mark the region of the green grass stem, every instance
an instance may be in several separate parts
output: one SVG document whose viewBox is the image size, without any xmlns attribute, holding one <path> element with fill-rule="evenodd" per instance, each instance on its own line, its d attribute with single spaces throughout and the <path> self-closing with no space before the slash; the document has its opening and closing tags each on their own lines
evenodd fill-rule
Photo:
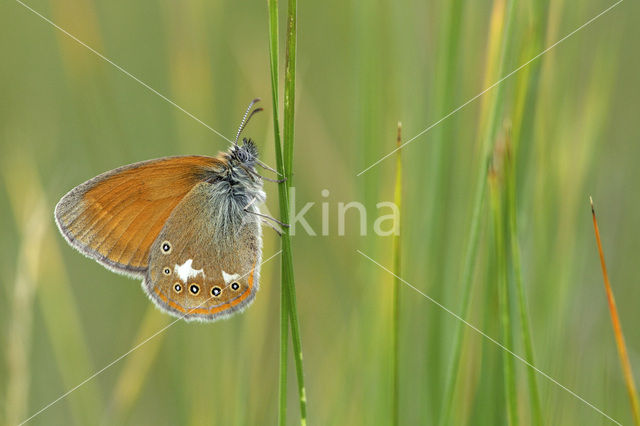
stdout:
<svg viewBox="0 0 640 426">
<path fill-rule="evenodd" d="M 427 254 L 431 272 L 430 278 L 434 284 L 433 289 L 433 297 L 442 301 L 445 287 L 436 283 L 442 283 L 446 265 L 436 253 L 447 251 L 448 240 L 445 236 L 447 232 L 446 213 L 442 206 L 450 188 L 447 172 L 451 165 L 451 156 L 453 149 L 452 141 L 455 132 L 453 123 L 446 123 L 433 129 L 433 147 L 429 164 L 429 173 L 427 193 L 428 200 L 426 204 L 429 248 Z M 439 44 L 434 99 L 436 117 L 443 117 L 454 108 L 456 86 L 459 82 L 458 78 L 459 44 L 463 12 L 463 0 L 451 0 L 443 4 L 444 11 L 439 36 Z M 443 362 L 441 348 L 443 340 L 443 324 L 437 319 L 441 312 L 433 311 L 428 328 L 428 344 L 438 349 L 432 351 L 429 359 L 426 382 L 429 386 L 428 391 L 430 396 L 431 406 L 434 411 L 438 408 L 438 400 L 441 389 L 441 374 Z M 433 413 L 433 419 L 437 418 L 437 413 Z"/>
<path fill-rule="evenodd" d="M 279 117 L 279 43 L 278 16 L 278 0 L 268 0 L 269 22 L 269 41 L 270 63 L 272 94 L 272 110 L 276 163 L 277 170 L 281 173 L 284 169 L 281 145 Z M 285 269 L 283 260 L 282 265 L 283 274 L 281 285 L 280 316 L 279 397 L 278 421 L 280 426 L 286 426 L 287 388 L 288 320 L 288 304 L 287 287 L 285 283 Z M 287 221 L 284 217 L 288 215 L 286 184 L 278 184 L 281 220 Z M 284 237 L 283 239 L 283 250 L 284 248 Z"/>
<path fill-rule="evenodd" d="M 139 399 L 145 384 L 150 378 L 150 373 L 159 354 L 167 334 L 162 333 L 146 343 L 143 350 L 133 352 L 125 359 L 113 388 L 108 410 L 106 423 L 113 424 L 123 424 L 127 422 L 127 418 L 136 403 Z M 167 325 L 170 321 L 170 317 L 163 315 L 153 306 L 148 306 L 131 345 L 133 347 Z"/>
<path fill-rule="evenodd" d="M 59 392 L 67 391 L 77 385 L 90 373 L 95 371 L 81 321 L 80 308 L 76 301 L 58 245 L 52 221 L 42 218 L 44 222 L 39 250 L 47 255 L 40 256 L 38 264 L 31 266 L 37 274 L 37 282 L 39 307 L 52 348 L 53 357 L 57 363 L 62 381 L 62 387 Z M 36 209 L 38 205 L 23 205 L 26 196 L 30 196 L 42 203 L 47 203 L 43 186 L 33 165 L 25 160 L 30 157 L 13 155 L 13 160 L 6 160 L 4 164 L 5 180 L 10 194 L 15 217 L 18 221 L 24 212 L 20 208 Z M 79 424 L 91 424 L 96 414 L 103 412 L 103 401 L 98 383 L 89 381 L 83 387 L 82 391 L 60 404 L 67 404 L 75 422 Z M 30 414 L 34 416 L 43 406 L 30 407 Z M 12 182 L 21 182 L 23 185 L 16 185 Z"/>
<path fill-rule="evenodd" d="M 399 344 L 400 310 L 400 293 L 401 280 L 397 277 L 401 277 L 401 252 L 399 227 L 394 234 L 392 247 L 393 255 L 394 280 L 393 295 L 392 342 L 393 347 L 392 360 L 393 388 L 392 386 L 392 425 L 399 425 L 399 394 L 400 390 L 399 365 Z M 396 170 L 394 194 L 394 200 L 399 212 L 398 222 L 397 226 L 400 227 L 402 212 L 402 158 L 401 154 L 402 150 L 398 150 L 396 154 Z M 401 146 L 401 124 L 399 121 L 397 132 L 397 146 Z"/>
<path fill-rule="evenodd" d="M 507 149 L 509 154 L 506 159 L 505 179 L 509 228 L 510 255 L 518 302 L 521 330 L 525 354 L 525 358 L 530 364 L 535 365 L 533 342 L 528 309 L 523 281 L 517 220 L 518 215 L 517 196 L 517 182 L 519 174 L 517 170 L 522 144 L 526 144 L 525 153 L 530 151 L 533 138 L 533 124 L 536 110 L 537 92 L 539 84 L 542 61 L 535 61 L 518 76 L 516 84 L 513 115 L 511 130 L 507 140 Z M 544 43 L 547 25 L 546 16 L 548 12 L 549 1 L 532 1 L 531 8 L 532 12 L 530 38 L 526 39 L 520 55 L 519 62 L 526 61 L 544 48 Z M 543 424 L 543 419 L 536 372 L 528 367 L 527 374 L 531 415 L 531 424 L 537 426 Z"/>
<path fill-rule="evenodd" d="M 511 320 L 510 297 L 507 276 L 507 270 L 505 240 L 505 216 L 503 210 L 502 186 L 500 180 L 503 176 L 499 176 L 497 171 L 492 168 L 488 176 L 494 229 L 496 273 L 499 304 L 499 312 L 502 335 L 502 344 L 509 349 L 513 350 L 513 337 L 511 327 Z M 506 403 L 509 425 L 518 425 L 517 391 L 515 381 L 515 358 L 503 350 L 502 357 Z"/>
<path fill-rule="evenodd" d="M 5 424 L 9 425 L 18 424 L 28 416 L 28 400 L 30 384 L 32 378 L 28 363 L 32 344 L 32 328 L 34 312 L 34 298 L 37 287 L 39 266 L 42 254 L 41 250 L 44 234 L 49 216 L 47 207 L 43 200 L 30 200 L 27 207 L 30 213 L 25 220 L 18 224 L 20 229 L 22 244 L 19 249 L 11 305 L 11 315 L 7 333 L 8 337 L 5 349 L 8 371 L 5 410 Z"/>
<path fill-rule="evenodd" d="M 477 185 L 473 202 L 471 222 L 465 256 L 462 278 L 462 307 L 460 316 L 466 319 L 468 315 L 471 291 L 475 266 L 480 225 L 480 221 L 487 183 L 488 162 L 493 152 L 495 137 L 502 110 L 502 101 L 505 83 L 496 86 L 494 95 L 491 100 L 488 124 L 483 140 L 482 158 L 484 162 L 478 167 Z M 441 412 L 441 424 L 449 424 L 455 391 L 455 386 L 461 357 L 464 323 L 457 322 L 453 339 L 454 344 L 443 396 L 443 408 Z M 518 0 L 509 0 L 507 3 L 506 22 L 502 37 L 502 44 L 499 71 L 498 76 L 503 75 L 506 66 L 512 31 L 516 8 Z"/>
<path fill-rule="evenodd" d="M 295 74 L 297 23 L 297 7 L 296 0 L 289 0 L 288 8 L 286 44 L 285 77 L 283 141 L 280 141 L 278 72 L 279 49 L 278 20 L 278 0 L 268 0 L 269 20 L 270 60 L 276 162 L 278 173 L 287 180 L 278 185 L 281 220 L 289 224 L 289 205 L 288 192 L 292 185 L 292 176 L 295 106 Z M 297 310 L 290 232 L 286 228 L 282 235 L 282 274 L 280 340 L 279 413 L 279 425 L 286 425 L 286 393 L 288 342 L 288 324 L 290 324 L 297 378 L 300 410 L 300 420 L 302 425 L 306 424 L 306 393 L 304 384 L 303 357 Z"/>
<path fill-rule="evenodd" d="M 510 255 L 518 302 L 520 324 L 525 353 L 525 358 L 531 365 L 535 365 L 532 337 L 527 303 L 523 283 L 518 235 L 516 195 L 516 154 L 511 150 L 510 139 L 507 138 L 507 154 L 505 160 L 506 208 L 508 219 L 508 228 L 510 248 Z M 537 379 L 537 373 L 531 368 L 527 368 L 527 373 L 531 411 L 531 424 L 536 425 L 542 425 L 542 414 Z"/>
</svg>

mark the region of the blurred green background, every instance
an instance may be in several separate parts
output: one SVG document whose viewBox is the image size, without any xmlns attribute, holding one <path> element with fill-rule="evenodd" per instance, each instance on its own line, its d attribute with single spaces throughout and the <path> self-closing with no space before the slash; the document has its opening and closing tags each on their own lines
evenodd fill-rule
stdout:
<svg viewBox="0 0 640 426">
<path fill-rule="evenodd" d="M 633 367 L 640 371 L 640 264 L 639 131 L 637 117 L 640 110 L 639 4 L 627 0 L 502 83 L 500 98 L 492 89 L 403 149 L 405 177 L 401 235 L 403 251 L 402 277 L 455 312 L 461 312 L 461 278 L 478 168 L 487 166 L 481 150 L 489 102 L 498 102 L 498 127 L 510 129 L 517 155 L 518 232 L 536 366 L 623 424 L 631 423 L 631 413 L 614 342 L 591 223 L 588 195 L 595 199 L 610 274 Z M 401 120 L 406 141 L 614 3 L 610 1 L 517 1 L 509 42 L 502 40 L 507 0 L 371 2 L 299 2 L 295 177 L 297 206 L 316 202 L 306 217 L 319 235 L 322 221 L 321 202 L 329 202 L 330 236 L 310 236 L 299 229 L 293 240 L 310 425 L 389 425 L 391 406 L 390 334 L 392 277 L 355 252 L 356 248 L 391 268 L 391 238 L 372 234 L 377 202 L 393 199 L 394 160 L 389 159 L 356 178 L 356 174 L 394 148 L 396 121 Z M 154 309 L 135 281 L 110 272 L 71 249 L 55 229 L 53 206 L 66 191 L 95 175 L 124 164 L 169 155 L 195 154 L 214 155 L 228 143 L 13 0 L 0 3 L 0 170 L 0 247 L 3 275 L 0 296 L 0 423 L 17 424 L 167 325 L 172 319 Z M 260 95 L 268 112 L 255 118 L 246 132 L 258 142 L 263 161 L 274 166 L 266 2 L 217 0 L 143 2 L 78 0 L 60 1 L 30 0 L 27 4 L 229 138 L 233 136 L 248 100 Z M 260 292 L 253 306 L 243 314 L 212 324 L 175 324 L 32 420 L 29 424 L 275 424 L 277 419 L 279 257 L 264 265 Z M 400 352 L 400 424 L 433 424 L 438 420 L 457 320 L 405 285 L 401 289 Z M 467 328 L 453 408 L 454 424 L 502 424 L 507 423 L 501 349 Z M 490 211 L 484 203 L 468 321 L 501 341 Z M 611 424 L 606 418 L 541 376 L 537 376 L 545 424 Z M 337 234 L 338 202 L 360 201 L 368 205 L 368 236 L 360 236 L 357 214 L 349 212 L 345 237 Z M 531 423 L 525 365 L 516 362 L 517 401 L 521 424 Z M 290 362 L 289 424 L 296 424 L 295 373 Z M 264 260 L 279 250 L 278 236 L 265 228 Z M 275 185 L 266 183 L 269 211 L 278 213 Z M 514 323 L 515 353 L 523 354 L 519 325 Z M 504 74 L 497 65 L 501 45 L 506 49 Z"/>
</svg>

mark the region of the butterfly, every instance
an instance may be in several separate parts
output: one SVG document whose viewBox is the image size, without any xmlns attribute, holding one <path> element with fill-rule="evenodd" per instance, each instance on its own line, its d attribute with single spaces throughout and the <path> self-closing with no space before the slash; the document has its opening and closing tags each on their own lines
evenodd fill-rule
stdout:
<svg viewBox="0 0 640 426">
<path fill-rule="evenodd" d="M 106 172 L 72 189 L 55 206 L 55 220 L 62 234 L 71 246 L 115 272 L 142 279 L 142 288 L 160 310 L 187 320 L 212 321 L 229 316 L 249 306 L 258 291 L 262 248 L 261 224 L 266 218 L 278 221 L 260 212 L 258 205 L 266 200 L 262 180 L 267 179 L 256 172 L 256 165 L 277 172 L 261 162 L 253 140 L 244 138 L 241 146 L 237 142 L 250 118 L 263 108 L 252 108 L 260 99 L 254 99 L 246 110 L 233 144 L 228 151 L 219 153 L 216 157 L 200 156 L 185 156 L 167 157 L 135 163 Z"/>
</svg>

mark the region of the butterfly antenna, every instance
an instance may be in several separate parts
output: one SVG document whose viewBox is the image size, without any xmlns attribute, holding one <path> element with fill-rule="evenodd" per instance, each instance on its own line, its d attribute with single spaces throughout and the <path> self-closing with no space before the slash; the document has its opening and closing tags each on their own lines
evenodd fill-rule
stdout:
<svg viewBox="0 0 640 426">
<path fill-rule="evenodd" d="M 261 100 L 260 98 L 256 98 L 251 101 L 244 115 L 238 130 L 234 143 L 236 147 L 238 144 L 239 137 L 251 118 L 254 114 L 263 110 L 263 108 L 257 108 L 253 110 L 252 109 L 255 104 Z"/>
</svg>

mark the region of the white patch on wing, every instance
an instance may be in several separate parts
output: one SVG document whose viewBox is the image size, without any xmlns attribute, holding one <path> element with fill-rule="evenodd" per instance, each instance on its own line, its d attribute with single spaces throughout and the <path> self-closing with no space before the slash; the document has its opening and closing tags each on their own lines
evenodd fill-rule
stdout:
<svg viewBox="0 0 640 426">
<path fill-rule="evenodd" d="M 236 279 L 240 278 L 240 274 L 229 274 L 222 270 L 222 272 L 223 278 L 226 284 L 232 283 L 232 282 L 238 280 Z"/>
<path fill-rule="evenodd" d="M 184 283 L 188 283 L 187 282 L 189 278 L 197 276 L 198 274 L 202 274 L 204 279 L 204 274 L 203 269 L 196 270 L 192 268 L 193 259 L 188 259 L 184 264 L 180 265 L 176 264 L 174 268 L 174 271 Z"/>
</svg>

